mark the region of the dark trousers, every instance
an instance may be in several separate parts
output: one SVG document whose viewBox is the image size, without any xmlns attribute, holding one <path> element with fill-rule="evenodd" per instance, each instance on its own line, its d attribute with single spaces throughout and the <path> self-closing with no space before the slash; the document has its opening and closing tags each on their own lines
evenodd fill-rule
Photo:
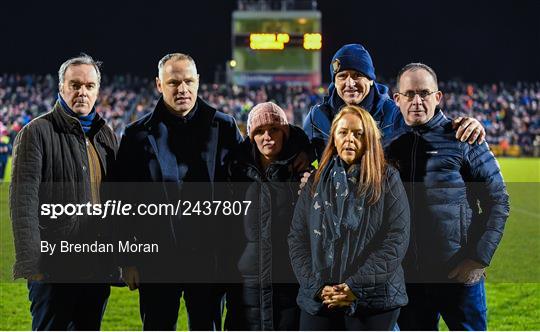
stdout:
<svg viewBox="0 0 540 332">
<path fill-rule="evenodd" d="M 30 309 L 32 317 L 32 330 L 100 330 L 101 321 L 105 310 L 108 298 L 110 294 L 110 286 L 98 284 L 52 284 L 36 281 L 28 281 L 29 299 L 31 303 Z"/>
<path fill-rule="evenodd" d="M 399 315 L 399 308 L 385 311 L 373 311 L 371 310 L 351 316 L 346 315 L 343 310 L 324 309 L 319 315 L 312 315 L 302 310 L 300 317 L 300 331 L 359 331 L 392 331 Z"/>
<path fill-rule="evenodd" d="M 298 295 L 298 290 L 299 286 L 297 284 L 289 285 L 279 284 L 273 286 L 273 303 L 274 325 L 274 329 L 282 331 L 286 330 L 291 331 L 299 330 L 300 310 L 296 302 L 296 299 Z"/>
<path fill-rule="evenodd" d="M 386 311 L 367 311 L 351 316 L 346 315 L 343 310 L 335 309 L 323 309 L 321 313 L 317 315 L 312 315 L 302 310 L 300 318 L 300 330 L 309 331 L 325 331 L 336 330 L 359 331 L 365 330 L 392 331 L 394 328 L 401 309 L 397 308 Z"/>
<path fill-rule="evenodd" d="M 439 318 L 442 317 L 450 330 L 471 330 L 482 331 L 487 329 L 487 308 L 484 282 L 483 280 L 473 285 L 453 284 L 407 284 L 407 291 L 409 299 L 409 304 L 402 309 L 398 322 L 400 330 L 438 330 Z"/>
<path fill-rule="evenodd" d="M 264 324 L 263 319 L 271 318 L 271 325 L 273 330 L 280 330 L 295 331 L 299 329 L 300 310 L 296 302 L 299 286 L 296 284 L 273 284 L 271 293 L 272 299 L 271 311 L 267 309 L 262 308 L 261 301 L 266 301 L 261 296 L 261 291 L 259 287 L 255 286 L 252 287 L 240 284 L 236 284 L 228 287 L 227 292 L 227 317 L 225 323 L 225 330 L 261 330 L 266 329 L 262 326 L 267 324 L 266 328 L 271 328 L 268 323 Z"/>
<path fill-rule="evenodd" d="M 188 316 L 188 326 L 190 330 L 221 330 L 222 295 L 216 289 L 212 284 L 164 284 L 142 283 L 139 288 L 139 293 L 140 313 L 143 325 L 143 330 L 176 330 L 179 308 L 180 310 L 180 299 L 183 294 Z"/>
</svg>

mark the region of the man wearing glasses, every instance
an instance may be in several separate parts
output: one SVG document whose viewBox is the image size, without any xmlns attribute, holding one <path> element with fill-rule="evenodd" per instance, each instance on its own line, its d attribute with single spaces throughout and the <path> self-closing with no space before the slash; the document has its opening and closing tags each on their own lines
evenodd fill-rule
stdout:
<svg viewBox="0 0 540 332">
<path fill-rule="evenodd" d="M 409 304 L 402 308 L 398 323 L 401 330 L 437 330 L 440 315 L 451 330 L 487 330 L 484 269 L 488 266 L 501 239 L 509 210 L 508 196 L 498 164 L 486 143 L 469 145 L 456 139 L 452 127 L 452 123 L 438 106 L 444 94 L 438 90 L 436 73 L 428 66 L 420 63 L 412 63 L 405 66 L 397 76 L 398 92 L 393 95 L 408 127 L 405 133 L 391 143 L 387 150 L 390 161 L 396 164 L 407 192 L 411 209 L 411 232 L 409 248 L 403 264 L 409 299 Z"/>
<path fill-rule="evenodd" d="M 405 125 L 399 109 L 388 94 L 389 88 L 376 82 L 375 69 L 370 54 L 361 44 L 348 44 L 339 49 L 333 57 L 330 66 L 330 74 L 333 82 L 329 87 L 328 94 L 321 104 L 315 106 L 311 109 L 304 122 L 304 130 L 314 145 L 319 159 L 326 144 L 332 120 L 342 107 L 346 105 L 360 106 L 368 111 L 378 123 L 383 135 L 383 145 L 387 146 L 392 140 L 404 132 Z M 479 122 L 472 118 L 459 118 L 454 121 L 454 126 L 460 125 L 455 135 L 462 141 L 468 140 L 471 144 L 477 140 L 483 142 L 485 135 L 485 131 Z"/>
</svg>

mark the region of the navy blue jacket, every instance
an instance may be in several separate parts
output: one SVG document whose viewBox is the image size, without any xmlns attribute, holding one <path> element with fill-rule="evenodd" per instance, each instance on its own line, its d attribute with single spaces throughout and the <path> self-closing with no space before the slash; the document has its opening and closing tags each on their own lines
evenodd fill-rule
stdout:
<svg viewBox="0 0 540 332">
<path fill-rule="evenodd" d="M 146 203 L 176 203 L 178 188 L 183 187 L 183 199 L 187 200 L 201 197 L 195 192 L 208 189 L 212 191 L 216 182 L 224 182 L 226 178 L 226 160 L 230 152 L 236 148 L 243 140 L 234 119 L 230 116 L 216 110 L 198 97 L 197 102 L 197 113 L 192 120 L 197 127 L 191 140 L 178 142 L 171 139 L 171 134 L 163 119 L 163 112 L 168 112 L 161 98 L 154 111 L 126 127 L 119 150 L 114 174 L 117 182 L 125 182 L 122 195 L 130 195 L 131 200 Z M 213 255 L 209 249 L 214 246 L 219 231 L 209 219 L 195 216 L 186 220 L 179 216 L 135 216 L 121 222 L 119 232 L 123 238 L 142 243 L 159 243 L 159 254 L 136 257 L 126 254 L 121 260 L 123 266 L 134 265 L 159 276 L 159 271 L 163 272 L 169 262 L 180 252 L 185 259 L 203 259 L 196 254 L 203 248 L 209 255 Z M 191 147 L 190 157 L 202 161 L 207 169 L 197 170 L 197 174 L 204 174 L 203 183 L 194 184 L 191 191 L 185 188 L 188 184 L 179 182 L 178 164 L 174 152 L 174 144 L 185 144 Z M 189 220 L 193 227 L 188 231 L 184 228 Z M 190 262 L 180 262 L 176 265 L 190 264 Z M 217 199 L 217 197 L 206 196 L 210 199 Z M 212 259 L 205 256 L 204 259 Z"/>
<path fill-rule="evenodd" d="M 450 120 L 445 117 L 442 111 L 437 110 L 433 118 L 425 124 L 409 128 L 408 132 L 394 141 L 387 150 L 389 160 L 395 163 L 399 170 L 408 195 L 411 209 L 411 238 L 408 252 L 404 264 L 407 282 L 448 281 L 447 275 L 462 260 L 468 258 L 488 266 L 501 239 L 506 220 L 509 214 L 509 203 L 507 191 L 497 162 L 486 143 L 473 145 L 457 140 Z"/>
<path fill-rule="evenodd" d="M 388 87 L 375 82 L 371 89 L 373 96 L 373 101 L 368 105 L 364 105 L 365 100 L 359 106 L 364 107 L 372 116 L 378 124 L 383 136 L 383 146 L 387 146 L 394 138 L 402 134 L 406 127 L 401 113 L 398 107 L 388 94 Z M 314 106 L 305 118 L 303 126 L 305 131 L 315 147 L 319 160 L 328 140 L 331 124 L 334 117 L 346 103 L 342 100 L 338 95 L 334 85 L 332 83 L 329 88 L 329 95 L 325 97 L 322 103 Z"/>
<path fill-rule="evenodd" d="M 324 286 L 345 282 L 357 297 L 346 314 L 353 316 L 361 313 L 366 309 L 378 311 L 391 309 L 406 305 L 408 301 L 401 263 L 407 249 L 409 237 L 409 207 L 404 189 L 396 169 L 389 166 L 386 171 L 381 198 L 374 204 L 368 206 L 365 202 L 365 196 L 354 198 L 353 206 L 357 206 L 357 212 L 353 212 L 361 221 L 358 229 L 334 240 L 328 235 L 333 216 L 325 216 L 319 219 L 321 209 L 317 207 L 317 197 L 311 194 L 314 177 L 311 177 L 301 194 L 296 205 L 288 241 L 292 266 L 300 285 L 297 302 L 301 309 L 313 315 L 318 315 L 324 306 L 318 295 Z M 338 264 L 345 266 L 342 280 L 332 280 L 332 267 Z M 326 261 L 331 261 L 331 267 L 327 266 Z"/>
<path fill-rule="evenodd" d="M 164 103 L 160 98 L 155 110 L 133 123 L 127 126 L 121 141 L 118 159 L 120 164 L 127 161 L 134 162 L 124 169 L 122 179 L 129 178 L 133 181 L 146 182 L 175 181 L 177 177 L 170 174 L 172 169 L 176 168 L 174 157 L 170 144 L 159 144 L 167 141 L 169 134 L 166 126 L 159 115 L 159 112 L 166 111 Z M 177 144 L 189 144 L 199 148 L 202 159 L 206 161 L 210 181 L 226 181 L 225 161 L 230 151 L 243 141 L 242 137 L 234 119 L 230 116 L 215 109 L 198 97 L 197 103 L 203 124 L 200 129 L 202 136 L 193 138 L 198 141 L 182 142 Z M 166 149 L 160 152 L 158 146 Z"/>
</svg>

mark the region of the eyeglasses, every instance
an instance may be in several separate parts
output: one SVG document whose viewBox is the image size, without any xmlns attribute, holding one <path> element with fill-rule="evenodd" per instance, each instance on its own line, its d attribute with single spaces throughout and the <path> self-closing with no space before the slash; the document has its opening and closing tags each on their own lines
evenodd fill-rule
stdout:
<svg viewBox="0 0 540 332">
<path fill-rule="evenodd" d="M 398 94 L 408 98 L 409 101 L 412 101 L 415 97 L 417 95 L 423 100 L 432 94 L 438 92 L 438 90 L 434 91 L 424 90 L 420 90 L 422 91 L 407 91 L 404 93 L 397 92 Z"/>
</svg>

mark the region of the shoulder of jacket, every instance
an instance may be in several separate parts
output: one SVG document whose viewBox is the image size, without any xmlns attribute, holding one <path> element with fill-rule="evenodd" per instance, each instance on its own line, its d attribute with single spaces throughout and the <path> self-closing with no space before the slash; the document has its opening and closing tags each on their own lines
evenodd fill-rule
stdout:
<svg viewBox="0 0 540 332">
<path fill-rule="evenodd" d="M 218 110 L 215 110 L 214 121 L 226 123 L 231 125 L 235 123 L 235 122 L 234 118 L 230 115 Z"/>
<path fill-rule="evenodd" d="M 48 112 L 35 118 L 28 123 L 21 129 L 20 133 L 28 133 L 33 134 L 41 132 L 47 128 L 52 128 L 53 124 L 51 116 L 51 112 Z"/>
<path fill-rule="evenodd" d="M 387 97 L 383 100 L 382 105 L 382 110 L 386 118 L 387 117 L 391 116 L 393 118 L 394 118 L 402 113 L 401 112 L 398 105 L 397 105 L 393 99 Z"/>
<path fill-rule="evenodd" d="M 100 127 L 100 132 L 101 132 L 107 135 L 114 135 L 114 132 L 112 128 L 106 123 L 105 122 L 101 128 Z"/>
<path fill-rule="evenodd" d="M 446 142 L 460 144 L 461 142 L 455 137 L 456 129 L 453 128 L 451 119 L 446 118 L 439 123 L 428 130 L 428 133 L 437 137 L 439 141 L 441 139 Z"/>
<path fill-rule="evenodd" d="M 481 144 L 473 143 L 475 144 L 470 144 L 466 142 L 459 142 L 463 145 L 464 157 L 468 162 L 474 162 L 477 158 L 481 157 L 484 163 L 491 158 L 495 159 L 495 158 L 487 142 Z M 483 167 L 482 163 L 480 163 L 480 166 Z"/>
<path fill-rule="evenodd" d="M 46 125 L 52 125 L 53 119 L 53 110 L 51 110 L 37 117 L 30 121 L 27 125 L 37 126 Z"/>
<path fill-rule="evenodd" d="M 146 129 L 146 123 L 153 114 L 153 112 L 150 112 L 139 119 L 127 125 L 124 130 L 125 135 L 132 134 L 133 134 L 140 131 L 144 129 Z"/>
<path fill-rule="evenodd" d="M 386 110 L 398 110 L 399 112 L 399 107 L 394 100 L 387 95 L 384 95 L 383 99 L 382 100 L 383 104 L 383 108 Z"/>
<path fill-rule="evenodd" d="M 387 179 L 390 179 L 395 176 L 399 176 L 399 172 L 393 165 L 387 164 L 386 169 L 386 175 Z"/>
<path fill-rule="evenodd" d="M 100 127 L 99 133 L 104 136 L 115 144 L 117 143 L 117 139 L 116 135 L 113 130 L 109 125 L 105 123 L 101 128 Z"/>
<path fill-rule="evenodd" d="M 327 103 L 326 102 L 322 102 L 315 105 L 311 108 L 310 113 L 312 112 L 315 114 L 323 114 L 328 117 L 328 116 L 331 111 L 332 107 Z"/>
</svg>

